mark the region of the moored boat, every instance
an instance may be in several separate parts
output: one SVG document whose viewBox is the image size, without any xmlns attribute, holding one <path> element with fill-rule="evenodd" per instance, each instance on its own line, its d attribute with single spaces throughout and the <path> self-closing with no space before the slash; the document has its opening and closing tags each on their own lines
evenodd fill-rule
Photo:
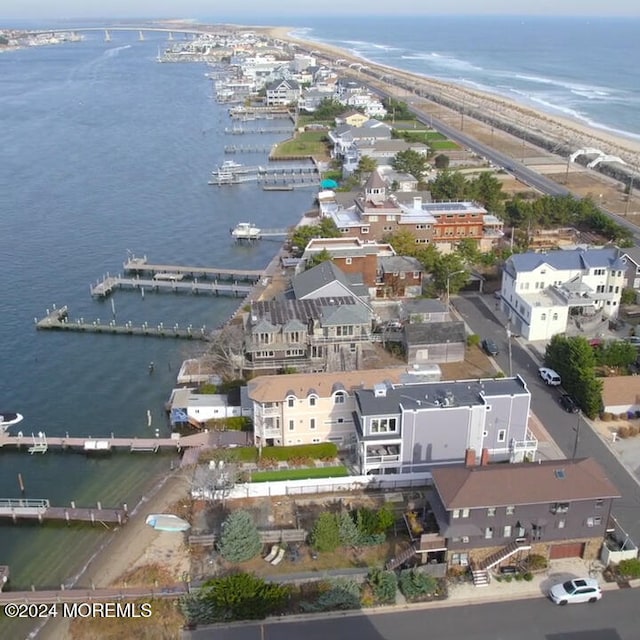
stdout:
<svg viewBox="0 0 640 640">
<path fill-rule="evenodd" d="M 13 412 L 5 412 L 0 410 L 0 432 L 4 432 L 7 428 L 20 422 L 23 420 L 23 416 L 21 414 Z"/>
</svg>

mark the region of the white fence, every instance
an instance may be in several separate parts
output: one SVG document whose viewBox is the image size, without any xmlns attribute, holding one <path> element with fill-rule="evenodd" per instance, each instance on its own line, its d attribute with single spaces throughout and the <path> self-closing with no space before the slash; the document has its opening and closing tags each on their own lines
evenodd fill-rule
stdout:
<svg viewBox="0 0 640 640">
<path fill-rule="evenodd" d="M 373 475 L 310 479 L 238 484 L 228 492 L 215 492 L 211 493 L 199 491 L 197 497 L 212 500 L 250 498 L 256 497 L 283 496 L 329 493 L 346 493 L 354 491 L 373 490 L 390 490 L 412 488 L 422 488 L 431 483 L 432 475 L 428 472 L 386 475 Z"/>
</svg>

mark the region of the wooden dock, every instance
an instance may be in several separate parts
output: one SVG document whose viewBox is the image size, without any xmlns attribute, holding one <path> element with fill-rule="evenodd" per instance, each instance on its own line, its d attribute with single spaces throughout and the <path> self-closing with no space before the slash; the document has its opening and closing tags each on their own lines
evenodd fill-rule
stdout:
<svg viewBox="0 0 640 640">
<path fill-rule="evenodd" d="M 186 293 L 198 294 L 203 293 L 208 293 L 216 295 L 225 294 L 237 297 L 247 295 L 251 289 L 251 285 L 235 283 L 221 283 L 216 280 L 205 282 L 195 280 L 162 279 L 150 278 L 115 276 L 107 275 L 100 281 L 90 287 L 91 295 L 95 297 L 108 297 L 115 289 L 124 288 L 129 288 L 159 292 Z"/>
<path fill-rule="evenodd" d="M 63 437 L 57 436 L 49 437 L 43 432 L 26 435 L 20 432 L 15 437 L 5 432 L 0 433 L 0 449 L 7 447 L 26 448 L 29 453 L 46 453 L 49 449 L 78 450 L 89 453 L 110 451 L 114 449 L 127 449 L 131 452 L 157 452 L 163 449 L 174 450 L 178 452 L 188 448 L 209 447 L 213 445 L 215 434 L 208 431 L 186 436 L 170 437 L 143 438 L 133 437 L 116 437 L 112 435 L 105 437 L 75 437 L 67 434 Z M 103 443 L 100 448 L 89 447 L 86 443 Z"/>
<path fill-rule="evenodd" d="M 176 274 L 177 275 L 183 275 L 192 279 L 199 278 L 207 278 L 217 280 L 225 280 L 232 279 L 238 281 L 245 281 L 256 282 L 261 278 L 266 276 L 266 270 L 231 269 L 227 268 L 160 264 L 152 264 L 148 262 L 147 256 L 141 257 L 130 256 L 123 264 L 124 271 L 128 273 Z"/>
<path fill-rule="evenodd" d="M 118 325 L 114 319 L 105 323 L 98 319 L 87 323 L 84 318 L 70 320 L 67 306 L 51 310 L 47 309 L 45 316 L 41 319 L 35 318 L 35 322 L 37 330 L 70 331 L 85 333 L 95 333 L 102 334 L 140 336 L 146 337 L 167 338 L 208 341 L 213 333 L 204 326 L 195 329 L 190 325 L 185 328 L 180 327 L 176 324 L 172 326 L 166 326 L 162 323 L 155 325 L 150 325 L 146 322 L 139 326 L 135 326 L 130 322 Z"/>
<path fill-rule="evenodd" d="M 11 518 L 15 524 L 19 520 L 32 520 L 37 519 L 40 523 L 49 520 L 62 520 L 68 522 L 85 522 L 111 524 L 116 524 L 120 525 L 126 522 L 128 515 L 125 508 L 103 508 L 99 502 L 96 507 L 88 508 L 77 508 L 73 502 L 70 507 L 51 507 L 49 500 L 41 499 L 0 499 L 0 519 Z"/>
</svg>

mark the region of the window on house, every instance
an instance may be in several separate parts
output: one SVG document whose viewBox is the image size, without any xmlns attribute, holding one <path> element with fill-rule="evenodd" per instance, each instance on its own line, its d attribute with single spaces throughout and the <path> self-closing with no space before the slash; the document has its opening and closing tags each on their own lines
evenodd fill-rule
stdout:
<svg viewBox="0 0 640 640">
<path fill-rule="evenodd" d="M 547 317 L 546 313 L 542 313 L 541 315 L 541 319 L 542 321 L 546 321 Z"/>
<path fill-rule="evenodd" d="M 293 408 L 295 405 L 295 398 L 293 397 L 288 397 L 287 400 L 287 405 L 289 408 Z"/>
<path fill-rule="evenodd" d="M 558 529 L 562 529 L 565 528 L 566 524 L 566 520 L 565 519 L 561 519 L 557 521 L 557 527 Z"/>
<path fill-rule="evenodd" d="M 453 553 L 451 556 L 451 564 L 455 566 L 468 566 L 469 560 L 468 553 Z"/>
<path fill-rule="evenodd" d="M 497 434 L 497 442 L 505 442 L 506 438 L 506 430 L 504 429 L 500 429 Z"/>
<path fill-rule="evenodd" d="M 597 499 L 595 502 L 595 508 L 598 509 L 602 509 L 604 505 L 604 499 Z"/>
<path fill-rule="evenodd" d="M 508 515 L 509 516 L 514 514 L 515 512 L 515 506 L 507 506 L 506 509 L 506 515 Z"/>
<path fill-rule="evenodd" d="M 468 536 L 462 536 L 461 538 L 461 542 L 465 544 L 468 544 L 470 539 L 469 538 Z"/>
<path fill-rule="evenodd" d="M 506 538 L 510 538 L 512 535 L 512 526 L 510 525 L 505 525 L 503 529 L 503 537 Z"/>
<path fill-rule="evenodd" d="M 566 502 L 560 502 L 551 504 L 551 513 L 555 514 L 558 513 L 567 513 L 570 507 L 570 503 Z"/>
<path fill-rule="evenodd" d="M 362 227 L 361 229 L 361 233 L 364 234 L 368 234 L 369 232 L 369 227 Z"/>
<path fill-rule="evenodd" d="M 371 421 L 371 433 L 382 433 L 395 432 L 397 424 L 396 422 L 396 418 L 372 418 Z"/>
<path fill-rule="evenodd" d="M 343 424 L 344 422 L 344 418 L 338 418 L 337 421 L 338 424 Z"/>
<path fill-rule="evenodd" d="M 290 432 L 295 430 L 295 421 L 293 420 L 289 420 L 288 428 Z"/>
<path fill-rule="evenodd" d="M 345 259 L 345 264 L 350 265 L 352 264 L 352 258 L 349 257 Z"/>
<path fill-rule="evenodd" d="M 454 519 L 458 519 L 460 516 L 460 510 L 458 509 L 454 509 L 452 512 L 452 518 Z"/>
<path fill-rule="evenodd" d="M 595 516 L 597 517 L 591 517 L 587 518 L 587 522 L 586 523 L 588 527 L 592 527 L 601 525 L 603 519 L 599 516 Z"/>
<path fill-rule="evenodd" d="M 495 507 L 491 507 L 487 509 L 487 516 L 490 517 L 495 517 L 496 513 L 496 509 Z"/>
<path fill-rule="evenodd" d="M 343 392 L 337 392 L 334 397 L 334 403 L 337 404 L 344 404 L 345 402 L 345 393 Z"/>
<path fill-rule="evenodd" d="M 494 531 L 492 527 L 486 527 L 484 531 L 484 538 L 487 539 L 492 539 L 494 534 Z"/>
<path fill-rule="evenodd" d="M 314 396 L 310 396 L 309 399 L 309 406 L 315 407 L 316 405 L 316 397 Z"/>
<path fill-rule="evenodd" d="M 558 319 L 558 313 L 553 313 L 552 319 L 553 321 L 557 321 Z"/>
<path fill-rule="evenodd" d="M 313 430 L 316 428 L 316 419 L 314 418 L 310 418 L 309 423 L 309 427 L 312 431 Z"/>
<path fill-rule="evenodd" d="M 468 518 L 470 514 L 470 510 L 467 508 L 463 509 L 462 508 L 461 514 L 462 518 Z"/>
</svg>

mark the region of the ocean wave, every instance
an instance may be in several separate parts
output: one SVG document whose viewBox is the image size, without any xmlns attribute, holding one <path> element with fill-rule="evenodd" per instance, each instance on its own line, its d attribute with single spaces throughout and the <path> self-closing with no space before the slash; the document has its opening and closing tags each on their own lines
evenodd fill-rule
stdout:
<svg viewBox="0 0 640 640">
<path fill-rule="evenodd" d="M 449 55 L 435 52 L 424 52 L 420 53 L 403 54 L 400 59 L 413 60 L 421 60 L 446 69 L 457 69 L 461 70 L 481 72 L 486 71 L 481 67 L 476 65 L 466 60 Z"/>
<path fill-rule="evenodd" d="M 559 79 L 549 77 L 526 74 L 513 74 L 505 71 L 504 74 L 528 82 L 555 86 L 572 91 L 580 91 L 592 93 L 594 95 L 602 94 L 603 95 L 609 95 L 611 90 L 605 87 L 594 85 L 587 85 Z"/>
</svg>

